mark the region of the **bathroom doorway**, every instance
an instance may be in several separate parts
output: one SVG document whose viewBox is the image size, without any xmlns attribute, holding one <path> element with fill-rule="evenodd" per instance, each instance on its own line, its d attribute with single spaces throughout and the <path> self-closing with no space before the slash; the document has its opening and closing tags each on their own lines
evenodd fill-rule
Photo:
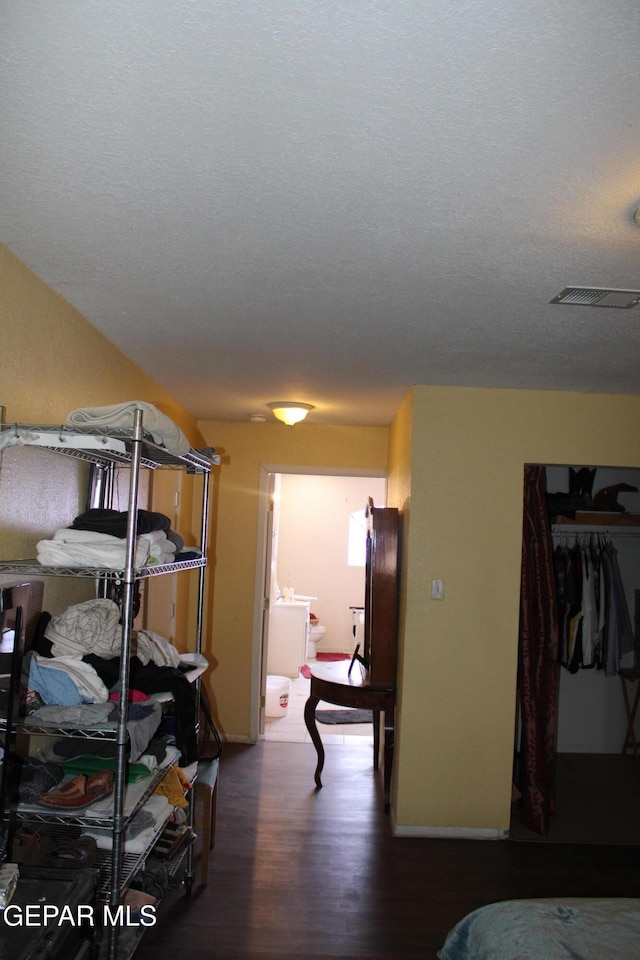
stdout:
<svg viewBox="0 0 640 960">
<path fill-rule="evenodd" d="M 361 565 L 349 550 L 349 541 L 370 496 L 377 505 L 385 505 L 386 478 L 371 471 L 358 472 L 276 465 L 263 465 L 261 469 L 260 530 L 257 559 L 254 675 L 256 734 L 271 739 L 303 741 L 308 738 L 302 715 L 309 680 L 296 670 L 309 664 L 296 662 L 289 674 L 291 689 L 286 717 L 278 718 L 265 717 L 265 709 L 269 654 L 269 606 L 286 598 L 303 598 L 323 629 L 317 643 L 318 653 L 327 656 L 353 652 L 352 608 L 364 606 L 364 558 Z M 326 730 L 337 743 L 343 736 L 359 736 L 364 731 L 332 728 Z M 313 652 L 313 646 L 303 648 L 308 656 L 297 657 L 304 660 Z"/>
</svg>

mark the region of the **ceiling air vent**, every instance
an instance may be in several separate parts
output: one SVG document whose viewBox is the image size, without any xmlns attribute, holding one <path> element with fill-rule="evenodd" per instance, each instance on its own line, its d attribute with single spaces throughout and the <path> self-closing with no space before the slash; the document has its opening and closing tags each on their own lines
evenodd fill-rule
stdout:
<svg viewBox="0 0 640 960">
<path fill-rule="evenodd" d="M 620 308 L 630 308 L 636 306 L 640 301 L 640 291 L 598 287 L 584 287 L 572 286 L 566 288 L 549 302 L 555 304 L 581 305 Z"/>
</svg>

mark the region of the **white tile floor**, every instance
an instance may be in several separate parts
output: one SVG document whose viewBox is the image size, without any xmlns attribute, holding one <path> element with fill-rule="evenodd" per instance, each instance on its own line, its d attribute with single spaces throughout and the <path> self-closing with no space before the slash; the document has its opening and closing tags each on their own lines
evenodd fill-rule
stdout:
<svg viewBox="0 0 640 960">
<path fill-rule="evenodd" d="M 286 716 L 275 718 L 265 717 L 265 739 L 273 741 L 304 742 L 312 743 L 304 722 L 304 706 L 310 692 L 310 681 L 299 674 L 297 679 L 291 681 L 290 695 Z M 362 724 L 336 725 L 317 724 L 323 744 L 346 744 L 351 743 L 362 744 L 368 742 L 373 746 L 373 724 Z M 318 703 L 318 709 L 337 709 L 335 705 L 322 702 Z"/>
</svg>

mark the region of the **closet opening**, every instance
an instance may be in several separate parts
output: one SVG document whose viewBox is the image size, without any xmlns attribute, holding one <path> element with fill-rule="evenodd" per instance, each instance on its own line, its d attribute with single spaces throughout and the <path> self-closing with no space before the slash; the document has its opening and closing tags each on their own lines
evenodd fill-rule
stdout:
<svg viewBox="0 0 640 960">
<path fill-rule="evenodd" d="M 640 818 L 636 815 L 640 788 L 640 768 L 629 732 L 629 714 L 640 679 L 640 469 L 549 464 L 525 466 L 525 481 L 517 710 L 514 752 L 514 784 L 510 836 L 514 840 L 580 842 L 640 843 Z M 635 736 L 640 738 L 640 715 L 635 723 Z"/>
</svg>

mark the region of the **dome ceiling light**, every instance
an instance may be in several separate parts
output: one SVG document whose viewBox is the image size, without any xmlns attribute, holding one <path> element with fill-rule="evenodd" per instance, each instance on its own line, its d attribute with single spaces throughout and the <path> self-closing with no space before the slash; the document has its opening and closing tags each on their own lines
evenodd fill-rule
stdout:
<svg viewBox="0 0 640 960">
<path fill-rule="evenodd" d="M 311 404 L 294 401 L 277 401 L 268 404 L 275 417 L 282 422 L 291 427 L 305 419 L 308 413 L 315 408 Z"/>
</svg>

